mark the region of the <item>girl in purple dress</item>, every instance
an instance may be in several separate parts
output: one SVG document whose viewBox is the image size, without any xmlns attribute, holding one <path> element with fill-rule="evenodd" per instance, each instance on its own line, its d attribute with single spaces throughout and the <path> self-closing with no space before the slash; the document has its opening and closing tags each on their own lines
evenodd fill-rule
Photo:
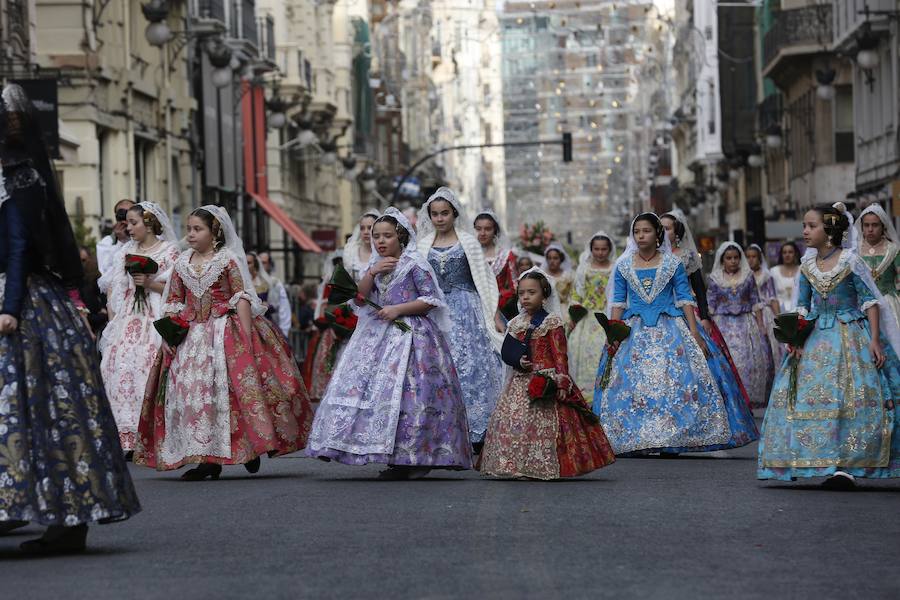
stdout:
<svg viewBox="0 0 900 600">
<path fill-rule="evenodd" d="M 760 299 L 755 278 L 741 247 L 733 242 L 725 242 L 718 249 L 710 279 L 707 299 L 710 311 L 725 340 L 749 397 L 752 408 L 764 408 L 767 403 L 767 386 L 773 376 L 774 368 L 771 350 L 765 334 L 765 326 L 761 312 L 764 304 Z"/>
<path fill-rule="evenodd" d="M 315 418 L 306 455 L 353 465 L 381 463 L 390 465 L 381 475 L 381 479 L 417 479 L 435 468 L 468 469 L 472 467 L 472 455 L 465 409 L 458 377 L 445 335 L 451 326 L 443 293 L 428 262 L 417 250 L 415 233 L 405 216 L 392 206 L 375 222 L 372 235 L 372 257 L 359 285 L 359 292 L 384 308 L 379 312 L 367 306 L 358 309 L 360 321 L 336 367 Z M 398 327 L 395 320 L 404 322 L 412 330 L 407 332 Z"/>
</svg>

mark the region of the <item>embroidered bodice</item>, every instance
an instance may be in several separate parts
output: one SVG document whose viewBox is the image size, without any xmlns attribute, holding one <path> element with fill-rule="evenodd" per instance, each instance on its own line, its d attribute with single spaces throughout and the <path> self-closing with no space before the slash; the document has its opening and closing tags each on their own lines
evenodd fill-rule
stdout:
<svg viewBox="0 0 900 600">
<path fill-rule="evenodd" d="M 816 320 L 816 326 L 821 329 L 833 328 L 836 320 L 846 323 L 865 318 L 864 311 L 878 302 L 861 279 L 853 272 L 851 262 L 855 256 L 850 252 L 844 251 L 833 269 L 824 273 L 817 267 L 815 259 L 804 261 L 801 267 L 799 281 L 799 293 L 797 310 L 809 320 Z"/>
<path fill-rule="evenodd" d="M 460 243 L 458 243 L 450 247 L 446 248 L 431 247 L 428 254 L 428 260 L 438 277 L 440 286 L 445 294 L 451 294 L 454 290 L 459 291 L 477 292 L 465 251 Z"/>
<path fill-rule="evenodd" d="M 587 269 L 584 278 L 583 293 L 579 293 L 577 284 L 575 287 L 571 299 L 572 304 L 580 305 L 591 311 L 603 311 L 606 307 L 606 289 L 612 270 L 611 268 L 595 268 L 592 266 Z"/>
<path fill-rule="evenodd" d="M 435 306 L 444 304 L 437 299 L 438 284 L 427 271 L 414 264 L 410 269 L 404 269 L 398 276 L 392 273 L 378 275 L 375 279 L 375 285 L 371 294 L 373 301 L 383 306 L 396 305 L 418 300 L 422 300 Z"/>
<path fill-rule="evenodd" d="M 751 272 L 742 282 L 732 285 L 722 285 L 711 278 L 707 292 L 708 307 L 713 315 L 738 315 L 752 312 L 760 303 L 758 290 L 755 278 Z"/>
<path fill-rule="evenodd" d="M 571 294 L 574 286 L 574 281 L 572 273 L 569 271 L 563 271 L 560 275 L 547 274 L 553 284 L 559 296 L 561 305 L 565 306 L 569 303 Z"/>
<path fill-rule="evenodd" d="M 665 254 L 657 267 L 645 269 L 634 269 L 632 256 L 619 263 L 614 275 L 614 296 L 611 306 L 625 308 L 624 319 L 636 316 L 641 318 L 645 325 L 655 326 L 660 315 L 682 316 L 681 306 L 696 304 L 684 267 L 680 259 L 670 254 Z"/>
<path fill-rule="evenodd" d="M 885 254 L 881 256 L 873 256 L 866 254 L 862 254 L 861 257 L 871 269 L 872 273 L 880 292 L 884 295 L 892 294 L 896 295 L 900 289 L 900 258 L 900 248 L 892 242 L 888 242 Z"/>
<path fill-rule="evenodd" d="M 244 284 L 238 264 L 232 254 L 226 250 L 219 251 L 206 263 L 199 266 L 190 264 L 190 259 L 194 252 L 190 250 L 181 255 L 176 263 L 169 285 L 169 291 L 162 311 L 167 314 L 176 314 L 190 322 L 204 322 L 212 318 L 221 317 L 236 309 L 238 301 L 243 298 L 250 300 L 244 291 Z"/>
</svg>

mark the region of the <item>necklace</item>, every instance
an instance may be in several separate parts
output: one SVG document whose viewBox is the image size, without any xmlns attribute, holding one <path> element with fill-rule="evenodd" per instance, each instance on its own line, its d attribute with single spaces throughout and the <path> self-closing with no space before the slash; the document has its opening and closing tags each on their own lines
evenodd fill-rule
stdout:
<svg viewBox="0 0 900 600">
<path fill-rule="evenodd" d="M 884 240 L 883 237 L 878 243 L 874 245 L 870 245 L 867 251 L 868 255 L 873 256 L 879 251 L 883 244 Z"/>
<path fill-rule="evenodd" d="M 824 257 L 817 257 L 817 259 L 821 265 L 823 263 L 826 261 L 838 251 L 842 248 L 836 247 Z"/>
<path fill-rule="evenodd" d="M 161 244 L 163 240 L 157 240 L 154 244 L 148 247 L 144 247 L 139 242 L 137 250 L 141 252 L 148 253 L 157 248 Z"/>
<path fill-rule="evenodd" d="M 656 257 L 658 253 L 659 252 L 655 249 L 653 253 L 649 258 L 645 258 L 639 251 L 637 254 L 640 259 L 646 264 L 647 264 L 653 261 Z"/>
</svg>

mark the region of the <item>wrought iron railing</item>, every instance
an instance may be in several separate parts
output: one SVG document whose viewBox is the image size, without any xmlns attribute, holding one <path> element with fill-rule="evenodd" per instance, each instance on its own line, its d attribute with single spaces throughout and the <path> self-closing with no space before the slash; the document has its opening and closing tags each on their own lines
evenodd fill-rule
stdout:
<svg viewBox="0 0 900 600">
<path fill-rule="evenodd" d="M 773 24 L 770 30 L 765 34 L 763 45 L 765 65 L 770 65 L 781 50 L 794 46 L 820 46 L 824 49 L 831 43 L 833 36 L 832 6 L 828 4 L 822 4 L 798 9 L 777 11 L 773 11 Z"/>
</svg>

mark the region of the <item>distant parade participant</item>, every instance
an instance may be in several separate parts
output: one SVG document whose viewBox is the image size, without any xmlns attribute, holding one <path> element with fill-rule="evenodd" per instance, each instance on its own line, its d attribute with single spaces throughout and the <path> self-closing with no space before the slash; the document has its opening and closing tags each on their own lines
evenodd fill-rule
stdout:
<svg viewBox="0 0 900 600">
<path fill-rule="evenodd" d="M 760 302 L 763 306 L 762 313 L 766 336 L 770 347 L 773 359 L 773 369 L 778 369 L 784 357 L 784 347 L 774 336 L 774 318 L 781 312 L 774 283 L 774 279 L 771 274 L 762 248 L 756 244 L 751 244 L 745 251 L 746 258 L 756 281 Z M 772 377 L 768 382 L 767 396 L 771 389 Z"/>
<path fill-rule="evenodd" d="M 897 293 L 900 285 L 900 238 L 891 220 L 879 204 L 872 204 L 862 211 L 855 225 L 859 242 L 859 255 L 869 266 L 880 291 L 891 308 L 894 318 L 900 322 L 900 298 Z"/>
<path fill-rule="evenodd" d="M 344 247 L 342 254 L 343 266 L 358 283 L 361 279 L 363 274 L 367 268 L 372 255 L 371 244 L 371 231 L 375 221 L 381 214 L 378 210 L 370 209 L 362 214 L 355 229 Z"/>
<path fill-rule="evenodd" d="M 570 298 L 573 288 L 574 279 L 572 271 L 572 261 L 563 246 L 557 242 L 552 242 L 544 249 L 544 270 L 560 297 L 561 307 L 564 320 L 569 321 L 568 310 Z"/>
<path fill-rule="evenodd" d="M 284 283 L 275 274 L 275 263 L 269 252 L 259 252 L 257 256 L 261 267 L 261 271 L 267 275 L 271 286 L 271 291 L 269 297 L 268 302 L 275 310 L 274 320 L 285 337 L 289 339 L 293 321 L 293 308 Z"/>
<path fill-rule="evenodd" d="M 303 376 L 311 401 L 318 401 L 323 397 L 331 378 L 339 356 L 342 343 L 333 329 L 328 327 L 324 328 L 319 327 L 312 335 L 307 348 L 307 353 L 303 369 Z M 313 314 L 314 324 L 321 324 L 328 310 L 335 308 L 329 306 L 326 291 L 326 286 L 332 277 L 334 269 L 337 264 L 343 264 L 342 251 L 326 254 L 323 261 L 322 276 L 321 281 L 317 289 L 317 297 Z"/>
<path fill-rule="evenodd" d="M 683 213 L 677 207 L 660 218 L 673 249 L 673 254 L 679 258 L 684 266 L 696 304 L 694 311 L 695 317 L 700 320 L 699 334 L 704 339 L 707 362 L 722 395 L 728 415 L 731 437 L 726 444 L 699 447 L 692 451 L 718 450 L 743 446 L 757 440 L 759 434 L 751 410 L 750 399 L 722 334 L 710 315 L 706 284 L 702 274 L 702 263 L 689 225 Z M 667 452 L 677 453 L 681 450 L 671 449 Z"/>
<path fill-rule="evenodd" d="M 193 210 L 188 220 L 188 241 L 190 248 L 179 257 L 167 287 L 163 313 L 189 323 L 186 338 L 174 348 L 164 342 L 148 381 L 133 462 L 161 470 L 173 470 L 189 464 L 198 465 L 181 475 L 186 480 L 218 479 L 224 465 L 243 465 L 250 474 L 258 471 L 262 454 L 272 456 L 293 453 L 305 446 L 313 414 L 301 376 L 284 337 L 264 315 L 266 309 L 254 290 L 243 246 L 225 209 L 209 205 Z"/>
<path fill-rule="evenodd" d="M 529 255 L 523 255 L 518 257 L 516 261 L 517 271 L 520 273 L 524 272 L 534 267 L 535 265 L 533 261 Z"/>
<path fill-rule="evenodd" d="M 431 265 L 418 251 L 416 234 L 404 215 L 391 206 L 374 224 L 372 241 L 372 256 L 359 284 L 359 293 L 382 307 L 380 311 L 358 302 L 359 321 L 337 366 L 331 383 L 316 413 L 306 455 L 351 465 L 378 463 L 389 465 L 379 478 L 391 480 L 419 479 L 433 469 L 469 469 L 472 465 L 472 452 L 462 393 L 447 338 L 453 328 L 446 300 Z"/>
<path fill-rule="evenodd" d="M 732 434 L 723 396 L 704 354 L 707 343 L 698 328 L 694 311 L 696 304 L 682 261 L 671 253 L 671 247 L 660 219 L 653 213 L 643 213 L 634 219 L 625 252 L 617 261 L 614 268 L 613 294 L 609 301 L 611 320 L 624 320 L 631 328 L 629 336 L 620 343 L 612 343 L 613 355 L 605 351 L 599 367 L 593 407 L 617 455 L 634 452 L 674 452 L 719 448 L 732 442 Z M 606 389 L 602 387 L 601 375 L 611 359 L 611 376 Z"/>
<path fill-rule="evenodd" d="M 489 268 L 496 278 L 500 297 L 501 305 L 505 298 L 515 297 L 518 274 L 516 262 L 516 256 L 507 237 L 502 232 L 497 215 L 492 210 L 481 210 L 475 219 L 474 226 L 477 238 L 482 247 Z M 498 312 L 495 319 L 498 330 L 505 330 L 506 320 L 504 316 Z"/>
<path fill-rule="evenodd" d="M 110 233 L 102 238 L 96 245 L 96 256 L 98 269 L 101 275 L 98 285 L 102 293 L 108 295 L 114 274 L 113 264 L 116 256 L 122 249 L 124 245 L 131 241 L 128 231 L 127 214 L 129 209 L 136 203 L 129 199 L 120 199 L 113 207 L 115 220 Z"/>
<path fill-rule="evenodd" d="M 603 329 L 595 317 L 595 313 L 606 311 L 607 300 L 606 295 L 616 257 L 616 250 L 612 237 L 602 231 L 597 231 L 587 242 L 580 256 L 574 279 L 574 289 L 571 299 L 571 306 L 580 306 L 587 310 L 587 314 L 575 324 L 569 335 L 568 344 L 569 366 L 572 378 L 582 392 L 592 396 L 595 382 L 597 366 L 600 361 L 606 339 Z"/>
<path fill-rule="evenodd" d="M 777 265 L 771 269 L 771 272 L 782 312 L 791 312 L 795 310 L 800 267 L 800 250 L 796 243 L 787 240 L 781 247 L 779 251 L 779 260 Z"/>
<path fill-rule="evenodd" d="M 807 250 L 801 262 L 797 311 L 806 318 L 811 328 L 808 338 L 791 352 L 798 360 L 795 378 L 791 376 L 792 362 L 786 360 L 777 376 L 765 416 L 758 452 L 758 478 L 791 481 L 801 478 L 826 477 L 824 487 L 841 489 L 854 488 L 856 478 L 900 478 L 900 367 L 896 351 L 900 346 L 900 331 L 891 316 L 890 303 L 884 299 L 872 277 L 869 265 L 856 254 L 850 217 L 842 203 L 814 207 L 803 216 L 803 235 Z"/>
<path fill-rule="evenodd" d="M 507 334 L 528 348 L 515 366 L 516 370 L 500 397 L 489 422 L 479 468 L 484 475 L 502 478 L 523 478 L 549 480 L 583 475 L 612 463 L 615 457 L 601 426 L 589 411 L 589 405 L 569 374 L 565 330 L 558 296 L 545 273 L 536 267 L 518 277 L 518 296 L 522 311 L 510 321 Z M 529 392 L 532 377 L 537 374 L 552 380 L 557 390 L 555 399 L 534 401 Z"/>
<path fill-rule="evenodd" d="M 109 305 L 119 307 L 108 311 L 111 319 L 101 338 L 99 347 L 102 354 L 101 370 L 108 398 L 115 417 L 123 450 L 129 454 L 133 451 L 147 379 L 162 342 L 160 335 L 152 325 L 155 320 L 162 318 L 163 292 L 179 254 L 176 235 L 168 217 L 159 205 L 151 202 L 143 202 L 131 207 L 127 212 L 126 220 L 132 240 L 126 243 L 115 256 L 109 270 L 110 278 Z M 128 255 L 149 257 L 159 266 L 155 274 L 130 274 L 125 266 Z"/>
<path fill-rule="evenodd" d="M 49 555 L 84 551 L 89 522 L 104 523 L 127 519 L 141 510 L 121 448 L 114 418 L 107 399 L 92 336 L 77 291 L 83 277 L 79 252 L 48 153 L 44 145 L 36 110 L 20 86 L 7 84 L 0 95 L 0 331 L 0 536 L 32 522 L 48 527 L 41 538 L 24 542 L 20 547 L 28 553 Z"/>
<path fill-rule="evenodd" d="M 418 220 L 418 251 L 427 258 L 435 272 L 440 286 L 446 297 L 453 326 L 448 339 L 462 389 L 470 431 L 470 439 L 478 452 L 482 443 L 488 420 L 501 390 L 504 370 L 499 353 L 503 337 L 498 328 L 498 311 L 499 293 L 496 279 L 489 269 L 480 244 L 469 230 L 471 221 L 466 219 L 461 205 L 452 190 L 442 186 L 422 206 Z"/>
<path fill-rule="evenodd" d="M 755 277 L 740 246 L 734 242 L 726 242 L 721 245 L 716 254 L 706 298 L 714 320 L 722 333 L 749 397 L 753 408 L 764 408 L 767 402 L 767 386 L 774 373 L 773 359 L 766 335 L 762 312 L 764 305 L 760 300 Z"/>
</svg>

